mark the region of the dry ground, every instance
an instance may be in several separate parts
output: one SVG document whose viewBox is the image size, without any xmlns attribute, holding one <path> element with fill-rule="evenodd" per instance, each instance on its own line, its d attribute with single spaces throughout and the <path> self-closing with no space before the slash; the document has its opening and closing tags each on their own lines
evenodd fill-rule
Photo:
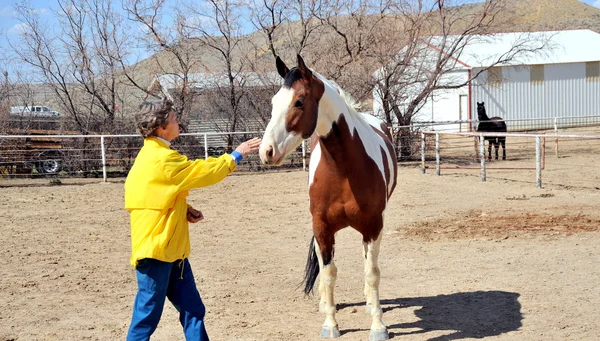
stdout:
<svg viewBox="0 0 600 341">
<path fill-rule="evenodd" d="M 443 176 L 423 175 L 415 167 L 401 167 L 398 185 L 387 212 L 380 263 L 382 275 L 381 286 L 384 319 L 394 340 L 457 340 L 481 338 L 499 340 L 597 340 L 600 333 L 600 204 L 600 192 L 592 186 L 535 188 L 531 173 L 516 172 L 506 176 L 490 172 L 487 183 L 480 182 L 476 171 L 444 171 Z M 0 232 L 0 340 L 124 340 L 136 290 L 135 273 L 128 263 L 130 249 L 128 215 L 123 209 L 123 180 L 102 184 L 63 180 L 63 185 L 19 187 L 8 181 L 0 182 Z M 213 340 L 317 340 L 323 317 L 317 310 L 317 297 L 305 297 L 299 288 L 311 233 L 305 171 L 233 175 L 218 185 L 190 192 L 189 203 L 203 211 L 207 221 L 191 226 L 192 252 L 190 259 L 207 309 L 206 326 Z M 360 236 L 348 228 L 338 233 L 336 255 L 339 272 L 336 293 L 341 340 L 367 340 L 370 318 L 363 312 L 363 277 Z M 174 309 L 168 304 L 153 340 L 184 340 Z M 596 179 L 596 169 L 584 169 L 583 178 Z"/>
</svg>

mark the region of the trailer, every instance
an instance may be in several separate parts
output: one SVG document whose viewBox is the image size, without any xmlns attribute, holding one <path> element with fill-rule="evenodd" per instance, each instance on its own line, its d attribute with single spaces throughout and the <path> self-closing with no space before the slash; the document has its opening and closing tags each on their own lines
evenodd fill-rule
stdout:
<svg viewBox="0 0 600 341">
<path fill-rule="evenodd" d="M 61 172 L 65 163 L 65 156 L 63 152 L 65 143 L 64 139 L 46 136 L 53 135 L 76 134 L 63 129 L 63 121 L 57 117 L 48 117 L 17 115 L 9 114 L 0 121 L 1 128 L 0 135 L 6 136 L 0 139 L 0 174 L 31 174 L 34 170 L 40 174 L 55 174 Z"/>
</svg>

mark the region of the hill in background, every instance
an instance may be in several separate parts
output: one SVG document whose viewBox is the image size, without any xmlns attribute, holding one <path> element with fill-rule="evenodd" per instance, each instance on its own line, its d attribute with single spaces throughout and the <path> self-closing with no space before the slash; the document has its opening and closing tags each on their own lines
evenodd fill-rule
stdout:
<svg viewBox="0 0 600 341">
<path fill-rule="evenodd" d="M 529 1 L 517 0 L 507 0 L 506 7 L 496 19 L 495 32 L 545 31 L 579 29 L 589 29 L 600 33 L 600 9 L 575 0 L 533 0 Z M 266 40 L 261 31 L 243 37 L 237 52 L 245 54 L 251 62 L 253 68 L 259 70 L 263 68 L 270 71 L 274 69 L 273 55 L 268 50 Z M 193 72 L 218 72 L 225 69 L 221 58 L 214 50 L 203 48 L 193 39 L 182 43 L 200 60 L 193 67 Z M 167 52 L 160 52 L 136 64 L 136 69 L 148 74 L 143 78 L 151 77 L 164 71 L 177 72 L 177 66 L 174 62 L 171 54 Z M 293 38 L 284 35 L 275 41 L 275 47 L 284 57 L 293 58 L 293 54 L 285 56 L 285 51 L 290 52 Z M 455 10 L 466 14 L 482 10 L 483 3 L 456 7 Z M 323 49 L 321 45 L 309 46 L 302 52 L 307 55 L 317 55 L 317 49 Z M 298 22 L 287 23 L 283 30 L 295 32 L 294 26 L 299 26 Z M 249 70 L 250 64 L 241 67 Z"/>
</svg>

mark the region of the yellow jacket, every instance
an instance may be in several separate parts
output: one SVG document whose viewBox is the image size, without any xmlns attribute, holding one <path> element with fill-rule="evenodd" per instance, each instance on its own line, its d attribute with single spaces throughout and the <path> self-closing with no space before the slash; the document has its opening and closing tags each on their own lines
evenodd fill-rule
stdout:
<svg viewBox="0 0 600 341">
<path fill-rule="evenodd" d="M 171 149 L 162 141 L 153 137 L 144 139 L 144 145 L 137 156 L 125 182 L 125 208 L 130 212 L 132 252 L 130 262 L 135 267 L 140 259 L 151 258 L 167 262 L 171 262 L 188 257 L 190 253 L 190 246 L 187 213 L 188 206 L 186 200 L 190 189 L 212 185 L 219 182 L 236 169 L 236 163 L 231 155 L 225 154 L 217 158 L 200 159 L 191 161 L 176 151 Z"/>
</svg>

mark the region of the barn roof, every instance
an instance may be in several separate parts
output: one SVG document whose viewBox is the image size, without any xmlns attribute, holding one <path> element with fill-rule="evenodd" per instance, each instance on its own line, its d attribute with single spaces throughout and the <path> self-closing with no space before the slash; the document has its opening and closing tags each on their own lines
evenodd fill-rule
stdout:
<svg viewBox="0 0 600 341">
<path fill-rule="evenodd" d="M 498 66 L 517 65 L 552 64 L 561 63 L 576 63 L 594 61 L 600 61 L 600 34 L 590 30 L 578 30 L 501 33 L 486 35 L 477 35 L 469 36 L 468 41 L 459 55 L 455 54 L 458 64 L 466 68 L 487 67 L 493 64 L 509 51 L 513 46 L 517 45 L 526 50 L 541 46 L 544 42 L 548 43 L 542 52 L 528 52 L 517 55 L 510 61 L 497 64 Z M 424 43 L 435 49 L 442 46 L 442 37 L 435 36 L 423 40 Z M 447 41 L 455 41 L 460 36 L 448 36 Z"/>
</svg>

